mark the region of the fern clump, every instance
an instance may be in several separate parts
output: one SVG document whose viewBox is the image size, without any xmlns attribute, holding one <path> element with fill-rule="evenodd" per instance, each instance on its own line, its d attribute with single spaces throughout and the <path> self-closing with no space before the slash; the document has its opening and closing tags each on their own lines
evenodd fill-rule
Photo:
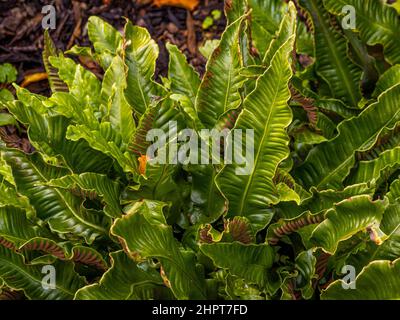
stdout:
<svg viewBox="0 0 400 320">
<path fill-rule="evenodd" d="M 399 135 L 400 111 L 400 17 L 395 8 L 384 1 L 364 0 L 316 0 L 280 1 L 232 0 L 226 2 L 227 27 L 208 59 L 205 74 L 200 77 L 176 46 L 169 44 L 169 76 L 156 81 L 154 76 L 159 49 L 147 30 L 127 22 L 122 34 L 98 17 L 90 17 L 87 28 L 92 48 L 75 47 L 64 53 L 58 51 L 46 32 L 43 57 L 52 93 L 49 97 L 35 94 L 15 84 L 15 97 L 9 90 L 0 92 L 1 124 L 26 126 L 33 153 L 22 152 L 6 139 L 0 143 L 0 288 L 3 297 L 25 297 L 32 299 L 400 299 L 400 156 Z M 234 149 L 232 162 L 225 159 L 233 143 L 228 137 L 218 137 L 219 151 L 212 153 L 203 132 L 213 131 L 241 132 L 246 150 L 254 155 L 249 163 L 245 154 Z M 342 22 L 344 5 L 351 5 L 356 10 L 356 30 L 345 28 Z M 102 67 L 104 73 L 96 75 L 75 61 L 73 55 L 84 55 Z M 187 139 L 207 161 L 185 161 Z M 56 286 L 43 289 L 43 266 L 54 269 Z M 4 75 L 1 68 L 0 80 L 8 83 L 17 80 Z M 355 278 L 344 277 L 342 270 L 354 270 Z M 165 139 L 149 139 L 159 132 L 165 132 Z M 382 51 L 371 55 L 371 47 L 378 45 Z M 164 162 L 156 161 L 161 154 L 167 155 Z M 155 142 L 159 148 L 149 153 Z M 224 161 L 212 161 L 223 155 Z"/>
</svg>

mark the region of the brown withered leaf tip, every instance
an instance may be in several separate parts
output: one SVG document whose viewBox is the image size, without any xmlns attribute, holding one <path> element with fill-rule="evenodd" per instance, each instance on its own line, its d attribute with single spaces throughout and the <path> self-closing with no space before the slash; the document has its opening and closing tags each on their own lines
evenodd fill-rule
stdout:
<svg viewBox="0 0 400 320">
<path fill-rule="evenodd" d="M 213 243 L 213 241 L 212 237 L 209 233 L 210 228 L 211 230 L 211 225 L 206 225 L 205 227 L 199 230 L 199 239 L 201 243 Z"/>
<path fill-rule="evenodd" d="M 189 10 L 192 11 L 198 6 L 199 2 L 199 0 L 155 0 L 153 1 L 154 5 L 155 5 L 159 7 L 164 6 L 170 6 L 181 7 Z"/>
<path fill-rule="evenodd" d="M 165 285 L 169 288 L 171 288 L 171 283 L 167 277 L 167 275 L 166 275 L 164 270 L 162 266 L 160 268 L 160 272 L 161 278 L 162 278 Z"/>
</svg>

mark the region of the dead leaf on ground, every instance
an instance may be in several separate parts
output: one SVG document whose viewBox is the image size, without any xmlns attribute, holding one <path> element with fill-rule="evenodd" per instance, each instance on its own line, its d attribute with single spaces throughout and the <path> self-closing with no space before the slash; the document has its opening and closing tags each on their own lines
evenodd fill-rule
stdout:
<svg viewBox="0 0 400 320">
<path fill-rule="evenodd" d="M 146 172 L 147 161 L 151 159 L 146 155 L 142 155 L 138 158 L 139 166 L 139 173 L 142 175 L 144 175 Z"/>
<path fill-rule="evenodd" d="M 35 74 L 26 75 L 23 82 L 22 81 L 21 87 L 23 87 L 24 88 L 33 83 L 47 79 L 48 77 L 47 73 L 33 73 Z"/>
<path fill-rule="evenodd" d="M 153 2 L 153 4 L 159 7 L 164 6 L 170 6 L 181 7 L 192 11 L 193 10 L 198 6 L 199 2 L 199 0 L 155 0 L 151 1 L 147 0 L 142 0 L 139 2 L 146 3 Z"/>
</svg>

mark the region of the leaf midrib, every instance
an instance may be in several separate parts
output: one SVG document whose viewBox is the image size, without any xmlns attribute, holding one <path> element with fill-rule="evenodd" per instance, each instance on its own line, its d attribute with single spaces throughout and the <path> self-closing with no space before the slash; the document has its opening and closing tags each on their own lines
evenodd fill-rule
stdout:
<svg viewBox="0 0 400 320">
<path fill-rule="evenodd" d="M 192 69 L 191 65 L 185 65 L 182 63 L 181 63 L 180 59 L 177 54 L 176 58 L 177 62 L 176 64 L 178 68 L 179 67 L 181 75 L 183 76 L 184 80 L 188 84 L 189 91 L 191 92 L 191 96 L 189 97 L 193 104 L 195 104 L 195 100 L 197 93 L 199 85 L 200 84 L 196 83 L 197 87 L 195 91 L 192 85 L 191 85 L 193 81 L 191 76 L 190 78 L 184 70 L 186 66 L 189 68 L 189 73 L 194 73 L 196 72 Z M 195 81 L 197 82 L 197 78 Z"/>
<path fill-rule="evenodd" d="M 31 274 L 27 272 L 22 268 L 18 265 L 7 260 L 7 259 L 0 257 L 0 260 L 4 260 L 4 264 L 9 265 L 12 270 L 14 270 L 16 269 L 21 273 L 34 282 L 36 282 L 40 283 L 40 287 L 42 284 L 42 280 L 39 280 L 31 275 Z M 69 291 L 66 289 L 57 285 L 58 280 L 57 282 L 56 280 L 55 286 L 58 290 L 63 292 L 73 297 L 74 295 L 74 293 Z M 25 288 L 23 288 L 23 289 L 25 293 Z M 4 281 L 8 282 L 7 280 Z"/>
<path fill-rule="evenodd" d="M 179 250 L 179 248 L 171 247 L 169 251 L 175 254 L 171 257 L 170 255 L 162 254 L 155 252 L 149 252 L 145 255 L 148 256 L 164 259 L 168 261 L 172 265 L 182 273 L 189 279 L 191 279 L 191 283 L 196 286 L 203 297 L 205 297 L 203 290 L 205 289 L 197 284 L 197 278 L 193 278 L 190 274 L 186 272 L 185 268 L 180 265 L 185 265 L 182 253 Z M 129 252 L 134 252 L 138 250 L 132 250 L 129 245 L 127 239 L 121 234 L 117 232 L 116 236 L 120 238 L 124 243 Z M 161 246 L 161 252 L 165 252 L 164 248 L 169 246 Z M 150 228 L 154 226 L 149 223 Z M 175 262 L 174 258 L 180 260 Z"/>
<path fill-rule="evenodd" d="M 385 30 L 389 33 L 393 35 L 395 35 L 394 34 L 393 30 L 388 27 L 391 24 L 384 23 L 384 21 L 382 19 L 378 21 L 371 21 L 368 17 L 363 14 L 359 15 L 357 15 L 357 18 L 361 18 L 364 22 L 365 21 L 364 23 L 368 25 L 371 25 L 372 23 L 377 26 L 381 29 Z M 348 3 L 341 0 L 336 0 L 334 1 L 341 2 L 339 3 L 343 6 L 348 5 Z M 384 10 L 385 11 L 382 7 L 381 13 L 384 14 Z M 376 15 L 377 18 L 381 18 L 381 15 Z M 362 13 L 365 13 L 365 10 L 362 10 Z M 366 8 L 362 8 L 365 9 L 369 9 L 370 7 Z"/>
<path fill-rule="evenodd" d="M 321 14 L 318 7 L 315 3 L 315 0 L 311 0 L 310 3 L 319 21 L 319 24 L 323 32 L 322 32 L 325 37 L 328 41 L 326 41 L 330 51 L 333 55 L 333 59 L 335 63 L 339 68 L 336 69 L 340 75 L 340 77 L 343 81 L 345 85 L 347 93 L 351 100 L 352 106 L 357 106 L 357 99 L 353 93 L 353 89 L 349 80 L 346 76 L 346 74 L 344 71 L 344 66 L 341 59 L 337 56 L 337 52 L 333 46 L 333 41 L 331 41 L 331 37 L 329 31 Z"/>
<path fill-rule="evenodd" d="M 266 125 L 264 126 L 263 135 L 260 141 L 259 146 L 253 167 L 252 171 L 248 180 L 247 181 L 243 195 L 241 198 L 240 203 L 238 215 L 242 215 L 244 207 L 244 200 L 246 199 L 249 192 L 250 186 L 253 180 L 253 177 L 255 173 L 258 162 L 267 132 L 270 131 L 270 124 L 271 116 L 273 112 L 273 108 L 276 107 L 276 101 L 278 93 L 279 90 L 275 90 L 275 95 L 272 101 L 267 118 Z M 279 84 L 282 80 L 281 73 L 279 73 Z M 248 110 L 248 112 L 252 114 L 255 118 L 255 116 L 253 113 Z M 276 86 L 277 89 L 280 86 Z M 264 74 L 267 74 L 268 70 L 267 72 Z"/>
<path fill-rule="evenodd" d="M 62 194 L 57 188 L 53 188 L 53 191 L 57 193 L 57 194 L 61 199 L 65 205 L 68 210 L 72 213 L 72 215 L 82 223 L 102 232 L 103 233 L 107 233 L 107 231 L 105 229 L 95 225 L 82 219 L 82 218 L 75 214 L 75 211 L 70 206 L 63 195 Z M 43 181 L 49 182 L 46 177 L 44 177 L 36 166 L 33 162 L 30 162 L 30 163 L 35 170 L 39 176 Z"/>
<path fill-rule="evenodd" d="M 340 169 L 345 165 L 346 165 L 351 158 L 354 157 L 354 153 L 358 150 L 362 148 L 363 144 L 360 145 L 362 146 L 357 147 L 353 147 L 353 151 L 351 155 L 344 160 L 341 164 L 334 169 L 329 171 L 329 173 L 325 175 L 323 179 L 318 183 L 317 187 L 320 187 L 323 183 L 324 182 L 331 177 Z M 376 137 L 391 123 L 394 118 L 397 118 L 398 114 L 400 114 L 400 108 L 385 124 L 367 139 L 363 140 L 368 142 L 371 138 Z"/>
</svg>

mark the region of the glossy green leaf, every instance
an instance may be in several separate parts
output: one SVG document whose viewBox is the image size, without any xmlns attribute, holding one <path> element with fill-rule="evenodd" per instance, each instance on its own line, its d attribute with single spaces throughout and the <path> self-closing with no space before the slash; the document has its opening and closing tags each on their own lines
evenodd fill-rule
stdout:
<svg viewBox="0 0 400 320">
<path fill-rule="evenodd" d="M 279 28 L 279 25 L 282 19 L 282 17 L 286 8 L 286 4 L 284 2 L 277 0 L 266 1 L 260 0 L 248 0 L 249 6 L 252 10 L 252 20 L 251 24 L 253 39 L 254 44 L 260 53 L 262 58 L 267 51 L 269 45 Z"/>
<path fill-rule="evenodd" d="M 79 64 L 75 63 L 72 59 L 66 58 L 62 55 L 57 56 L 59 57 L 50 56 L 49 61 L 52 66 L 58 69 L 58 74 L 61 80 L 67 84 L 69 91 L 80 103 L 92 108 L 97 105 L 100 97 L 100 92 L 101 86 L 100 82 L 95 75 Z"/>
<path fill-rule="evenodd" d="M 342 190 L 337 190 L 329 189 L 331 190 L 318 191 L 314 188 L 311 189 L 313 196 L 302 203 L 302 207 L 307 209 L 314 213 L 319 213 L 323 211 L 331 208 L 334 204 L 342 201 L 349 198 L 360 195 L 368 195 L 373 196 L 375 189 L 375 185 L 368 183 L 357 184 L 348 186 Z"/>
<path fill-rule="evenodd" d="M 70 122 L 65 116 L 49 116 L 40 113 L 34 108 L 27 104 L 23 104 L 18 101 L 8 105 L 9 111 L 21 122 L 28 125 L 28 133 L 31 143 L 39 150 L 44 152 L 49 156 L 55 157 L 60 156 L 73 171 L 78 173 L 83 172 L 107 172 L 110 168 L 112 163 L 110 158 L 89 147 L 88 143 L 83 140 L 70 141 L 66 138 L 67 130 Z"/>
<path fill-rule="evenodd" d="M 3 126 L 12 125 L 16 125 L 16 122 L 13 116 L 9 114 L 5 113 L 0 113 L 0 127 Z"/>
<path fill-rule="evenodd" d="M 227 25 L 229 25 L 241 17 L 246 13 L 248 2 L 247 0 L 244 1 L 240 0 L 233 0 L 228 3 L 225 3 L 224 12 L 227 19 Z"/>
<path fill-rule="evenodd" d="M 214 179 L 216 175 L 216 169 L 211 165 L 204 165 L 200 167 L 196 165 L 197 166 L 188 166 L 187 171 L 191 174 L 192 184 L 191 194 L 190 198 L 192 202 L 192 216 L 191 220 L 195 223 L 211 223 L 220 217 L 224 212 L 226 208 L 225 205 L 225 200 L 216 185 Z"/>
<path fill-rule="evenodd" d="M 0 110 L 4 109 L 7 107 L 7 103 L 13 100 L 14 98 L 13 94 L 8 90 L 6 89 L 0 89 Z"/>
<path fill-rule="evenodd" d="M 296 262 L 295 266 L 298 271 L 298 275 L 296 279 L 296 289 L 300 289 L 304 298 L 309 300 L 312 296 L 314 291 L 312 287 L 313 281 L 316 277 L 315 272 L 316 274 L 316 264 L 317 260 L 310 249 L 309 251 L 304 251 L 299 254 L 296 258 Z"/>
<path fill-rule="evenodd" d="M 123 60 L 117 55 L 112 61 L 104 76 L 101 93 L 103 104 L 107 106 L 107 117 L 110 122 L 113 129 L 120 134 L 125 143 L 129 142 L 135 130 L 135 123 L 133 118 L 132 109 L 125 98 L 124 91 L 126 90 L 127 86 L 125 71 L 125 66 Z"/>
<path fill-rule="evenodd" d="M 397 85 L 381 94 L 377 102 L 372 104 L 365 109 L 359 116 L 343 121 L 338 127 L 339 134 L 333 139 L 317 146 L 311 151 L 304 164 L 295 171 L 295 176 L 302 182 L 305 187 L 309 187 L 314 186 L 321 190 L 329 188 L 340 188 L 344 179 L 348 174 L 355 161 L 355 152 L 368 150 L 374 143 L 379 134 L 386 128 L 392 128 L 400 119 L 400 115 L 397 105 L 397 98 L 400 93 L 400 85 Z"/>
<path fill-rule="evenodd" d="M 243 84 L 245 79 L 240 74 L 240 70 L 243 66 L 243 62 L 240 55 L 239 38 L 241 30 L 243 18 L 240 18 L 230 25 L 223 34 L 219 45 L 214 51 L 207 64 L 206 71 L 200 86 L 196 100 L 196 108 L 200 119 L 206 128 L 212 128 L 223 113 L 229 110 L 239 107 L 242 101 L 239 91 Z"/>
<path fill-rule="evenodd" d="M 399 167 L 400 163 L 400 147 L 384 151 L 378 158 L 373 160 L 367 161 L 360 161 L 356 170 L 353 175 L 351 175 L 348 183 L 353 183 L 353 184 L 371 181 L 374 179 L 378 181 L 384 176 L 395 170 Z"/>
<path fill-rule="evenodd" d="M 394 65 L 386 71 L 382 75 L 379 79 L 376 84 L 376 87 L 373 93 L 373 96 L 376 97 L 388 89 L 400 83 L 400 65 Z"/>
<path fill-rule="evenodd" d="M 199 272 L 197 272 L 193 253 L 182 250 L 173 235 L 171 227 L 167 225 L 162 210 L 165 205 L 163 203 L 154 201 L 144 201 L 134 204 L 129 210 L 128 214 L 122 218 L 116 220 L 111 230 L 112 234 L 120 238 L 128 251 L 138 261 L 148 258 L 154 258 L 159 260 L 174 294 L 179 299 L 200 299 L 206 297 L 205 292 L 204 280 Z"/>
<path fill-rule="evenodd" d="M 346 4 L 354 7 L 356 14 L 356 29 L 359 33 L 362 40 L 371 46 L 378 44 L 382 44 L 384 48 L 384 54 L 387 61 L 392 64 L 400 63 L 400 43 L 397 41 L 400 35 L 400 22 L 394 9 L 379 1 L 369 0 L 324 0 L 324 4 L 329 11 L 335 14 L 342 16 L 342 9 Z"/>
<path fill-rule="evenodd" d="M 316 66 L 317 72 L 324 81 L 328 84 L 332 96 L 348 103 L 351 107 L 356 108 L 361 97 L 359 84 L 361 79 L 361 70 L 347 57 L 347 40 L 336 30 L 330 24 L 329 19 L 329 13 L 324 9 L 322 0 L 313 0 L 307 1 L 301 0 L 300 4 L 307 9 L 311 16 L 315 30 L 315 48 Z"/>
<path fill-rule="evenodd" d="M 42 286 L 47 284 L 45 277 L 48 273 L 45 269 L 42 274 L 42 265 L 37 265 L 31 266 L 24 263 L 23 256 L 10 250 L 0 246 L 0 276 L 8 287 L 19 290 L 23 290 L 27 297 L 34 300 L 69 300 L 73 299 L 75 292 L 86 283 L 84 279 L 75 272 L 72 263 L 57 262 L 53 265 L 55 272 L 55 287 L 50 289 Z"/>
<path fill-rule="evenodd" d="M 27 218 L 25 210 L 15 207 L 9 205 L 4 207 L 0 207 L 0 237 L 10 242 L 17 248 L 26 241 L 34 237 L 42 235 L 43 236 L 48 235 L 48 232 L 40 228 Z"/>
<path fill-rule="evenodd" d="M 263 65 L 269 66 L 275 54 L 284 43 L 288 41 L 289 38 L 296 34 L 296 26 L 297 20 L 296 16 L 297 12 L 294 5 L 291 1 L 288 6 L 288 12 L 282 17 L 282 21 L 277 32 L 275 37 L 271 41 L 262 61 Z"/>
<path fill-rule="evenodd" d="M 96 237 L 107 234 L 107 219 L 103 216 L 94 214 L 83 207 L 81 199 L 69 193 L 62 192 L 45 186 L 50 180 L 60 178 L 68 174 L 68 170 L 60 167 L 51 166 L 45 163 L 39 154 L 26 155 L 19 151 L 15 150 L 4 150 L 1 155 L 7 163 L 11 166 L 18 192 L 29 198 L 32 205 L 35 209 L 39 218 L 48 220 L 49 225 L 52 230 L 61 234 L 72 234 L 83 237 L 90 244 Z"/>
<path fill-rule="evenodd" d="M 175 45 L 167 44 L 167 48 L 169 52 L 170 57 L 169 64 L 169 78 L 171 82 L 171 90 L 173 93 L 186 95 L 194 105 L 198 90 L 200 85 L 200 81 L 199 76 L 196 72 L 191 65 L 188 64 L 185 57 L 179 50 Z"/>
<path fill-rule="evenodd" d="M 344 289 L 342 280 L 338 280 L 332 283 L 322 294 L 321 298 L 325 300 L 396 300 L 400 299 L 400 279 L 398 276 L 400 272 L 400 259 L 393 262 L 380 260 L 371 262 L 357 277 L 355 281 L 356 289 Z"/>
<path fill-rule="evenodd" d="M 374 241 L 369 241 L 363 248 L 350 256 L 346 263 L 353 265 L 359 270 L 369 263 L 375 260 L 390 260 L 392 261 L 400 258 L 400 247 L 399 243 L 400 237 L 400 208 L 398 202 L 388 205 L 385 211 L 381 223 L 380 228 L 382 232 L 370 232 L 370 238 Z M 387 236 L 383 236 L 384 233 Z"/>
<path fill-rule="evenodd" d="M 400 198 L 400 179 L 397 179 L 391 183 L 389 192 L 386 195 L 390 201 L 392 203 L 393 203 Z"/>
<path fill-rule="evenodd" d="M 111 63 L 114 56 L 116 55 L 117 51 L 122 44 L 122 37 L 120 33 L 110 25 L 106 22 L 98 17 L 93 16 L 89 18 L 88 27 L 88 34 L 90 41 L 91 41 L 96 52 L 100 55 L 101 59 L 100 59 L 102 67 L 106 70 Z"/>
<path fill-rule="evenodd" d="M 164 295 L 158 296 L 168 290 L 164 286 L 160 275 L 146 263 L 138 264 L 131 259 L 122 251 L 110 253 L 112 263 L 111 267 L 102 277 L 98 283 L 92 284 L 82 288 L 75 295 L 75 300 L 129 300 L 162 298 Z"/>
<path fill-rule="evenodd" d="M 203 244 L 200 247 L 201 251 L 212 259 L 215 265 L 219 267 L 228 269 L 231 274 L 238 276 L 251 283 L 257 284 L 263 287 L 267 285 L 268 279 L 268 272 L 272 265 L 274 257 L 274 253 L 273 248 L 265 244 L 255 245 L 245 245 L 237 242 L 225 243 Z"/>
<path fill-rule="evenodd" d="M 136 163 L 133 157 L 134 156 L 123 149 L 127 148 L 122 146 L 122 137 L 113 130 L 111 124 L 108 122 L 104 122 L 100 124 L 99 129 L 91 130 L 87 126 L 81 125 L 69 126 L 66 135 L 67 139 L 74 141 L 78 141 L 81 139 L 85 140 L 89 145 L 92 148 L 103 153 L 103 154 L 115 159 L 122 169 L 127 172 L 137 173 L 136 168 Z"/>
<path fill-rule="evenodd" d="M 20 195 L 16 192 L 14 185 L 12 185 L 8 182 L 4 180 L 0 183 L 0 206 L 5 206 L 9 205 L 13 206 L 17 208 L 23 209 L 30 213 L 34 213 L 34 210 L 30 204 L 28 198 Z M 4 178 L 0 176 L 0 180 Z"/>
<path fill-rule="evenodd" d="M 377 229 L 382 219 L 383 214 L 388 204 L 387 200 L 380 200 L 372 201 L 370 196 L 355 196 L 337 204 L 325 214 L 325 220 L 314 230 L 310 241 L 316 246 L 321 247 L 327 252 L 331 254 L 335 253 L 337 246 L 339 242 L 348 239 L 355 234 L 367 228 Z"/>
<path fill-rule="evenodd" d="M 158 91 L 156 84 L 153 81 L 156 60 L 158 56 L 159 50 L 155 41 L 151 39 L 150 35 L 146 29 L 134 25 L 130 22 L 127 22 L 125 29 L 125 39 L 126 43 L 125 58 L 125 63 L 128 67 L 127 78 L 127 87 L 130 89 L 125 91 L 125 95 L 128 102 L 138 114 L 143 114 L 150 105 L 153 98 L 157 95 Z"/>
<path fill-rule="evenodd" d="M 245 150 L 254 152 L 254 163 L 248 163 L 248 171 L 244 172 L 239 164 L 226 165 L 216 178 L 217 185 L 228 200 L 228 216 L 245 216 L 259 229 L 263 228 L 271 219 L 272 215 L 269 209 L 269 205 L 279 202 L 279 196 L 272 180 L 275 175 L 278 164 L 289 155 L 288 145 L 289 139 L 285 129 L 290 123 L 292 116 L 290 109 L 287 104 L 290 94 L 288 84 L 292 74 L 288 59 L 294 43 L 294 37 L 291 37 L 277 52 L 271 63 L 271 67 L 259 78 L 255 90 L 244 100 L 244 109 L 236 122 L 235 129 L 254 129 L 254 150 Z M 236 151 L 234 155 L 237 159 L 243 156 Z M 248 140 L 247 146 L 252 145 Z"/>
<path fill-rule="evenodd" d="M 84 197 L 95 198 L 99 197 L 103 199 L 105 203 L 104 212 L 112 218 L 120 217 L 122 213 L 122 210 L 119 203 L 120 185 L 109 179 L 107 176 L 94 173 L 84 173 L 80 175 L 67 175 L 57 179 L 50 180 L 47 184 L 49 186 L 67 190 L 79 193 L 81 192 Z"/>
</svg>

